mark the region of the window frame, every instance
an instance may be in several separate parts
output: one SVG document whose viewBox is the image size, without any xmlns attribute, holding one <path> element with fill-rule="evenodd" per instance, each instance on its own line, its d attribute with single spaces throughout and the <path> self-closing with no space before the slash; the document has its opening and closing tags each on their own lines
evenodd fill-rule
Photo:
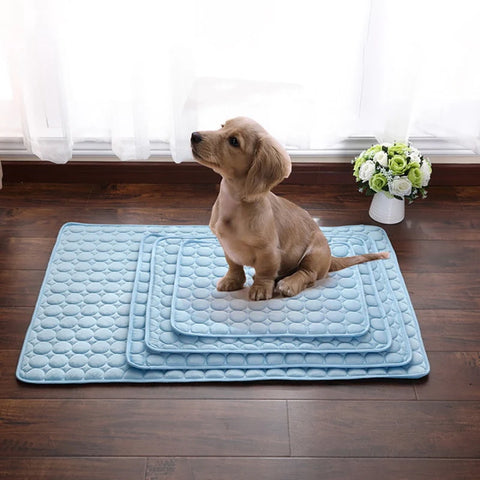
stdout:
<svg viewBox="0 0 480 480">
<path fill-rule="evenodd" d="M 291 148 L 286 148 L 293 162 L 312 163 L 337 163 L 346 162 L 353 159 L 362 151 L 378 142 L 374 137 L 360 136 L 347 138 L 327 148 L 321 149 L 303 150 Z M 409 142 L 413 144 L 423 153 L 437 163 L 480 163 L 480 155 L 458 144 L 446 139 L 435 137 L 412 137 Z M 104 140 L 82 140 L 77 142 L 74 138 L 73 158 L 77 161 L 120 161 L 111 148 L 111 142 Z M 24 145 L 21 137 L 0 138 L 0 160 L 39 160 L 38 157 L 28 152 Z M 165 162 L 172 161 L 171 153 L 167 142 L 157 141 L 151 141 L 151 155 L 149 160 Z M 132 162 L 144 161 L 146 160 L 128 160 Z"/>
</svg>

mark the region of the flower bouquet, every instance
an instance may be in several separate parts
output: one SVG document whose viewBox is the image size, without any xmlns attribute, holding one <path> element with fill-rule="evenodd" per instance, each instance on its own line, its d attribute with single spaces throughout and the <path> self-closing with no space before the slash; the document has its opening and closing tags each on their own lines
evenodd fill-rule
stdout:
<svg viewBox="0 0 480 480">
<path fill-rule="evenodd" d="M 354 165 L 353 170 L 360 192 L 370 195 L 381 192 L 390 198 L 395 198 L 399 200 L 408 199 L 410 203 L 418 197 L 424 198 L 428 195 L 426 188 L 430 179 L 432 168 L 430 160 L 422 155 L 418 150 L 410 145 L 396 142 L 392 144 L 387 143 L 375 145 L 364 151 L 352 161 Z"/>
</svg>

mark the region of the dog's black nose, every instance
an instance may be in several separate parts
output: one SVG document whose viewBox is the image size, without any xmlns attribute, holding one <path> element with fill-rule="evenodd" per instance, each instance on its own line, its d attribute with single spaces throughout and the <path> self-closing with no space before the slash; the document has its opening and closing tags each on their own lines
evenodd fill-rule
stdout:
<svg viewBox="0 0 480 480">
<path fill-rule="evenodd" d="M 201 142 L 202 141 L 202 137 L 200 133 L 198 132 L 193 132 L 191 136 L 191 143 L 193 144 L 197 144 Z"/>
</svg>

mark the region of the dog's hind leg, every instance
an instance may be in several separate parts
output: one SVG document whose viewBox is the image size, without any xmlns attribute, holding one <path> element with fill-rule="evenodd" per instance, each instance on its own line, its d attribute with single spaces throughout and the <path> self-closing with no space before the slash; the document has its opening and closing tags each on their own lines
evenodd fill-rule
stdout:
<svg viewBox="0 0 480 480">
<path fill-rule="evenodd" d="M 284 278 L 278 282 L 277 287 L 278 291 L 283 295 L 288 297 L 295 296 L 303 290 L 313 285 L 316 280 L 323 278 L 328 274 L 330 263 L 330 249 L 324 236 L 319 232 L 314 240 L 313 244 L 309 247 L 308 252 L 303 258 L 300 263 L 297 270 L 292 274 Z"/>
<path fill-rule="evenodd" d="M 323 278 L 328 272 L 328 265 L 325 269 L 325 272 L 318 272 L 318 255 L 310 254 L 305 257 L 300 264 L 299 269 L 292 274 L 284 278 L 278 282 L 277 287 L 278 291 L 283 295 L 287 297 L 295 296 L 296 295 L 305 289 L 313 285 L 318 278 Z"/>
</svg>

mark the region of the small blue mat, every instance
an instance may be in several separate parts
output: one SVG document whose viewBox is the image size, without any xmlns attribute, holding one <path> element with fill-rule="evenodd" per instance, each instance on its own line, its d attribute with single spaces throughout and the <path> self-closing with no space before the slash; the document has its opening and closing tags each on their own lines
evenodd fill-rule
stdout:
<svg viewBox="0 0 480 480">
<path fill-rule="evenodd" d="M 267 302 L 248 302 L 243 298 L 229 300 L 226 310 L 210 308 L 218 292 L 211 286 L 226 265 L 207 226 L 162 226 L 66 224 L 61 230 L 51 257 L 18 363 L 17 376 L 20 380 L 37 384 L 112 382 L 182 382 L 263 380 L 268 379 L 309 380 L 369 378 L 375 377 L 418 378 L 427 374 L 429 367 L 415 316 L 391 246 L 384 231 L 378 227 L 362 226 L 323 228 L 333 248 L 342 253 L 349 254 L 364 251 L 389 250 L 392 258 L 363 265 L 334 274 L 326 282 L 304 292 L 304 300 L 276 298 Z M 221 324 L 215 316 L 199 316 L 193 323 L 178 322 L 174 325 L 207 325 L 206 336 L 179 333 L 172 328 L 172 311 L 182 319 L 185 311 L 230 312 L 245 312 L 230 305 L 235 300 L 246 302 L 250 320 L 243 318 L 242 330 L 247 323 L 250 336 L 212 336 Z M 322 323 L 316 308 L 308 309 L 321 297 L 324 304 L 326 292 L 334 285 L 347 292 L 353 277 L 359 290 L 350 293 L 358 308 L 350 309 L 343 304 L 349 299 L 342 298 L 340 310 L 322 308 Z M 302 311 L 295 302 L 292 309 L 282 310 L 289 323 L 274 320 L 279 336 L 268 330 L 255 330 L 251 315 L 258 315 L 258 323 L 268 323 L 263 304 L 280 301 L 284 307 L 292 300 L 302 302 Z M 328 327 L 337 323 L 326 316 L 331 311 L 362 313 L 350 323 L 344 320 L 338 336 L 329 334 Z M 301 323 L 298 312 L 317 320 L 294 331 L 309 335 L 312 328 L 323 323 L 325 330 L 313 337 L 292 335 L 291 327 Z M 175 297 L 174 289 L 185 288 L 189 280 L 197 294 Z M 195 309 L 195 300 L 213 300 Z M 196 267 L 192 273 L 179 267 L 189 267 L 189 262 Z M 281 310 L 269 306 L 268 317 Z M 234 317 L 229 327 L 240 325 Z M 237 330 L 231 327 L 229 334 L 237 335 Z M 324 293 L 313 292 L 324 287 Z"/>
<path fill-rule="evenodd" d="M 357 266 L 333 274 L 313 288 L 304 291 L 293 298 L 274 298 L 268 301 L 251 302 L 248 298 L 247 288 L 234 292 L 220 292 L 216 290 L 216 283 L 227 273 L 227 266 L 222 249 L 215 237 L 208 239 L 184 239 L 179 242 L 177 254 L 170 318 L 172 327 L 178 334 L 213 337 L 256 337 L 263 336 L 312 338 L 329 337 L 349 337 L 363 335 L 368 331 L 369 323 L 364 291 L 357 286 L 362 284 Z M 337 256 L 347 256 L 356 254 L 349 244 L 336 237 L 331 246 L 333 253 Z M 152 270 L 156 270 L 154 265 L 165 258 L 165 249 L 156 249 L 152 261 Z M 154 281 L 163 278 L 165 272 L 161 271 L 153 276 Z M 251 285 L 252 270 L 248 276 Z"/>
</svg>

